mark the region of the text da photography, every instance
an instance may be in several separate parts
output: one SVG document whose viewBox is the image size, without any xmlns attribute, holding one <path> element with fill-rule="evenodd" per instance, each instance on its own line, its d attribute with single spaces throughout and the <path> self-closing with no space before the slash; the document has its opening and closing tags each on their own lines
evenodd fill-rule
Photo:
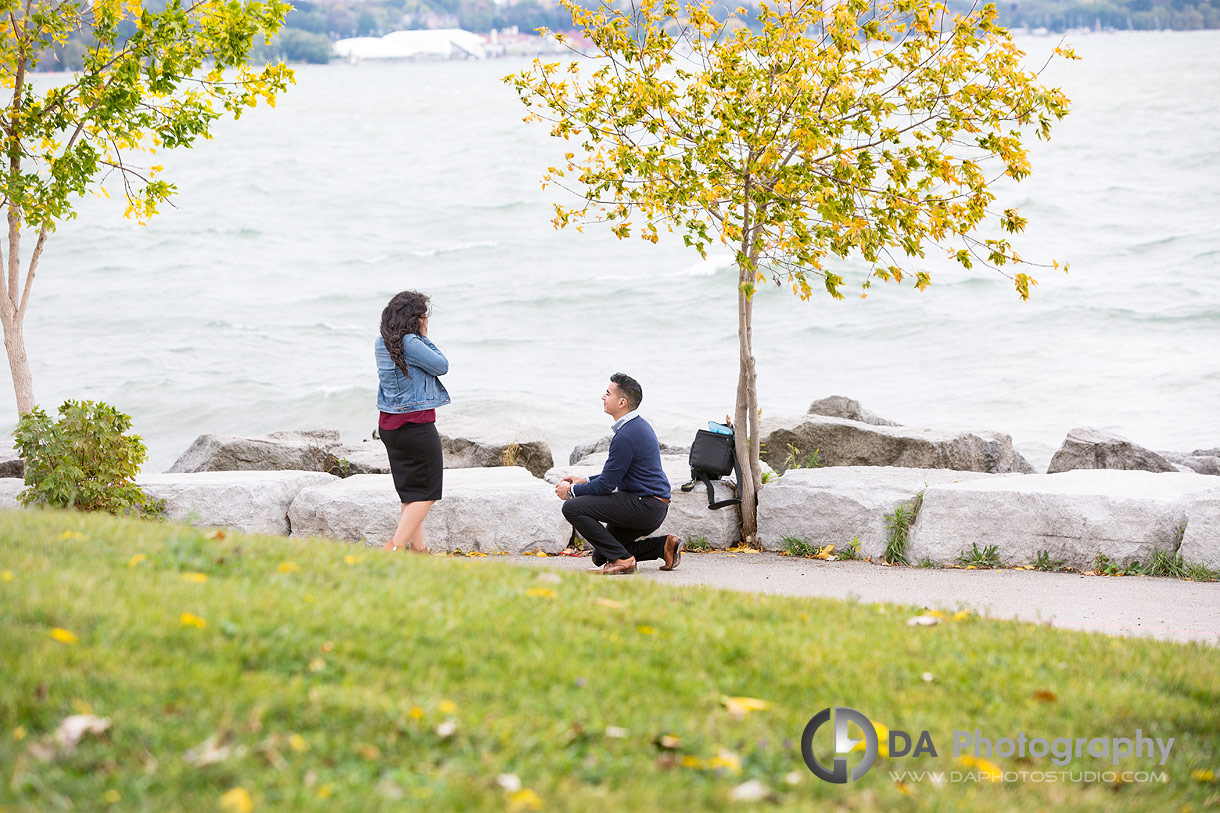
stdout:
<svg viewBox="0 0 1220 813">
<path fill-rule="evenodd" d="M 802 757 L 811 772 L 828 783 L 845 784 L 859 780 L 873 768 L 879 757 L 903 759 L 904 770 L 889 770 L 891 780 L 902 782 L 1080 782 L 1166 782 L 1166 774 L 1154 770 L 1168 764 L 1175 738 L 1149 735 L 1142 729 L 1110 737 L 1046 736 L 1024 732 L 991 732 L 977 727 L 952 731 L 948 737 L 925 730 L 890 729 L 875 723 L 860 710 L 838 706 L 822 709 L 809 720 L 801 736 Z M 992 759 L 1005 760 L 1003 767 Z"/>
</svg>

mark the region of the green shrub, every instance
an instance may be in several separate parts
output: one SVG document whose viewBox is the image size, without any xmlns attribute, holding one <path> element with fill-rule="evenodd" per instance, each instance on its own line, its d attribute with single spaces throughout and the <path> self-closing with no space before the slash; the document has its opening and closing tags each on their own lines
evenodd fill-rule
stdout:
<svg viewBox="0 0 1220 813">
<path fill-rule="evenodd" d="M 968 551 L 963 550 L 957 558 L 957 563 L 965 567 L 973 567 L 981 569 L 1002 568 L 1003 565 L 998 555 L 998 545 L 987 545 L 981 551 L 976 543 L 972 543 L 972 548 Z"/>
<path fill-rule="evenodd" d="M 68 400 L 59 409 L 60 420 L 54 421 L 38 406 L 22 416 L 13 434 L 17 451 L 25 460 L 25 489 L 17 496 L 22 505 L 69 508 L 85 511 L 99 511 L 115 514 L 159 515 L 164 503 L 149 499 L 133 482 L 148 454 L 141 438 L 129 433 L 131 418 L 109 405 L 99 402 Z"/>
<path fill-rule="evenodd" d="M 813 557 L 819 550 L 818 546 L 809 543 L 797 537 L 785 535 L 781 537 L 781 541 L 784 546 L 784 552 L 791 556 L 804 557 Z"/>
<path fill-rule="evenodd" d="M 916 496 L 912 503 L 898 506 L 892 515 L 886 515 L 890 531 L 883 559 L 886 563 L 892 564 L 909 565 L 906 554 L 910 530 L 916 520 L 923 501 L 923 494 L 921 490 Z"/>
<path fill-rule="evenodd" d="M 1054 572 L 1064 571 L 1066 563 L 1062 560 L 1052 560 L 1048 550 L 1038 550 L 1036 554 L 1036 559 L 1034 564 L 1034 568 L 1041 571 Z"/>
<path fill-rule="evenodd" d="M 800 458 L 801 453 L 799 449 L 792 444 L 787 444 L 788 454 L 784 462 L 784 469 L 818 468 L 826 465 L 823 461 L 820 454 L 820 449 L 816 449 L 802 462 Z"/>
<path fill-rule="evenodd" d="M 855 560 L 859 558 L 861 544 L 859 536 L 855 536 L 844 548 L 834 550 L 833 555 L 836 560 Z"/>
</svg>

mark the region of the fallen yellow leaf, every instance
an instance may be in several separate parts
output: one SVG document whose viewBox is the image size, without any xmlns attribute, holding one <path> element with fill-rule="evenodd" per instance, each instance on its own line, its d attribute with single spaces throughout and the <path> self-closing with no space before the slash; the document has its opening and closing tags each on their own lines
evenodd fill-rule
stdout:
<svg viewBox="0 0 1220 813">
<path fill-rule="evenodd" d="M 62 643 L 69 644 L 77 644 L 78 638 L 75 634 L 65 629 L 56 627 L 49 630 L 49 635 L 54 639 Z"/>
<path fill-rule="evenodd" d="M 1003 777 L 1003 771 L 995 764 L 983 758 L 977 758 L 970 755 L 964 755 L 957 758 L 958 762 L 966 767 L 973 767 L 993 781 L 1001 781 Z"/>
<path fill-rule="evenodd" d="M 723 768 L 731 773 L 736 774 L 741 772 L 741 761 L 738 755 L 728 749 L 720 748 L 717 755 L 706 761 L 706 767 L 713 770 L 719 768 Z"/>
<path fill-rule="evenodd" d="M 814 558 L 822 560 L 830 560 L 833 556 L 834 544 L 829 544 L 821 548 L 814 554 Z"/>
<path fill-rule="evenodd" d="M 221 796 L 220 801 L 220 805 L 222 809 L 231 813 L 250 813 L 253 809 L 253 800 L 250 793 L 242 787 L 234 787 Z"/>
<path fill-rule="evenodd" d="M 210 540 L 221 540 L 225 539 L 225 533 L 220 530 L 214 530 L 206 535 L 206 538 Z"/>
<path fill-rule="evenodd" d="M 731 715 L 739 719 L 743 718 L 750 712 L 771 709 L 771 704 L 766 701 L 750 697 L 739 697 L 721 696 L 720 702 L 727 708 Z"/>
<path fill-rule="evenodd" d="M 878 755 L 884 757 L 889 757 L 888 749 L 889 735 L 889 731 L 888 727 L 875 721 L 870 720 L 876 733 L 878 742 Z M 867 747 L 865 740 L 861 739 L 852 747 L 851 751 L 865 751 Z"/>
<path fill-rule="evenodd" d="M 196 627 L 201 629 L 206 628 L 207 624 L 206 620 L 190 612 L 184 612 L 180 618 L 181 625 Z"/>
<path fill-rule="evenodd" d="M 510 794 L 508 798 L 508 809 L 513 813 L 518 813 L 529 810 L 540 810 L 543 806 L 543 800 L 536 792 L 528 788 L 524 788 Z"/>
</svg>

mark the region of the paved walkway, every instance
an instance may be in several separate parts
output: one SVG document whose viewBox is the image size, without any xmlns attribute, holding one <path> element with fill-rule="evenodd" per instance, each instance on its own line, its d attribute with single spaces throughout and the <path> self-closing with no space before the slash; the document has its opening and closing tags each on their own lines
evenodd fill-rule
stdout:
<svg viewBox="0 0 1220 813">
<path fill-rule="evenodd" d="M 677 586 L 701 585 L 741 591 L 915 605 L 932 609 L 969 609 L 986 617 L 1044 623 L 1054 627 L 1180 641 L 1200 641 L 1220 646 L 1220 583 L 1201 583 L 1165 578 L 1137 577 L 1106 577 L 1018 570 L 976 571 L 890 567 L 864 562 L 833 562 L 787 557 L 769 553 L 716 553 L 685 554 L 677 571 L 659 572 L 660 561 L 643 563 L 636 575 L 622 578 L 646 579 Z M 587 557 L 493 557 L 495 559 L 575 572 L 586 571 L 592 564 Z"/>
</svg>

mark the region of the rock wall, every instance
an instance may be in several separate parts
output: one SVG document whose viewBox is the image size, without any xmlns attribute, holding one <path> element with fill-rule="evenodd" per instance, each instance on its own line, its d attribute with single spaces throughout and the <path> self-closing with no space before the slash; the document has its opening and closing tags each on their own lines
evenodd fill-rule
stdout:
<svg viewBox="0 0 1220 813">
<path fill-rule="evenodd" d="M 759 494 L 758 533 L 763 549 L 781 551 L 786 548 L 785 536 L 794 537 L 808 544 L 820 547 L 831 543 L 842 551 L 857 537 L 860 543 L 860 556 L 881 559 L 889 539 L 889 519 L 899 506 L 913 502 L 929 486 L 989 477 L 983 473 L 927 469 L 864 466 L 790 470 L 776 481 L 765 485 Z"/>
<path fill-rule="evenodd" d="M 1060 474 L 994 477 L 933 486 L 925 491 L 921 510 L 913 528 L 907 558 L 914 564 L 926 558 L 938 565 L 951 565 L 975 544 L 981 550 L 993 544 L 1005 565 L 1035 565 L 1040 551 L 1072 568 L 1090 570 L 1100 552 L 1123 566 L 1135 560 L 1147 563 L 1156 549 L 1177 554 L 1182 528 L 1194 539 L 1189 518 L 1196 500 L 1220 498 L 1220 483 L 1205 475 L 1111 470 L 1079 470 Z M 1199 537 L 1212 537 L 1214 532 L 1201 520 Z"/>
<path fill-rule="evenodd" d="M 166 501 L 165 514 L 169 520 L 197 525 L 229 527 L 252 533 L 289 535 L 289 508 L 303 488 L 338 480 L 333 475 L 317 472 L 293 471 L 218 471 L 210 472 L 145 475 L 137 479 L 138 486 L 149 496 Z"/>
<path fill-rule="evenodd" d="M 433 506 L 424 522 L 425 541 L 433 551 L 448 550 L 519 553 L 534 550 L 556 553 L 567 545 L 571 528 L 562 516 L 559 502 L 550 486 L 518 467 L 447 470 L 444 483 L 444 498 Z M 393 535 L 400 515 L 400 504 L 389 475 L 359 475 L 303 489 L 288 511 L 293 536 L 323 536 L 378 548 Z"/>
</svg>

